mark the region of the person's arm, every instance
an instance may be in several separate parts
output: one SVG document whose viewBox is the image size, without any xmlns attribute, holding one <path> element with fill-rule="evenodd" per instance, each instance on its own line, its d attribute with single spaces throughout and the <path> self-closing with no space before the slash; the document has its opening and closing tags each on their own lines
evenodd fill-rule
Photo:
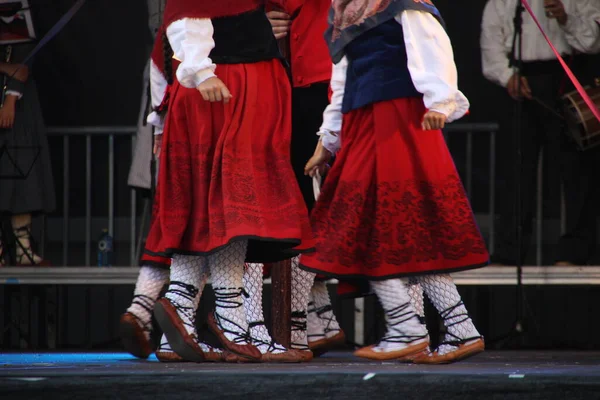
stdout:
<svg viewBox="0 0 600 400">
<path fill-rule="evenodd" d="M 164 115 L 156 111 L 163 101 L 167 91 L 168 83 L 165 77 L 158 66 L 151 60 L 150 67 L 150 89 L 151 103 L 153 110 L 147 117 L 147 123 L 155 127 L 154 134 L 159 135 L 163 133 L 164 121 Z"/>
<path fill-rule="evenodd" d="M 305 167 L 305 175 L 314 176 L 317 171 L 323 172 L 326 164 L 341 148 L 341 140 L 340 135 L 343 116 L 341 112 L 344 94 L 348 62 L 345 56 L 338 64 L 333 65 L 332 75 L 330 86 L 332 93 L 330 103 L 326 108 L 323 114 L 323 122 L 317 134 L 321 137 L 313 155 L 307 163 Z"/>
<path fill-rule="evenodd" d="M 341 111 L 344 95 L 348 62 L 346 56 L 337 64 L 333 65 L 332 74 L 330 85 L 332 92 L 330 103 L 326 108 L 323 114 L 323 122 L 317 134 L 321 137 L 321 141 L 324 147 L 333 155 L 337 153 L 341 146 L 340 133 L 342 125 L 342 120 L 343 116 Z"/>
<path fill-rule="evenodd" d="M 437 19 L 430 13 L 414 10 L 406 10 L 395 18 L 402 25 L 408 60 L 408 68 L 415 88 L 422 94 L 425 106 L 428 110 L 444 115 L 448 123 L 460 118 L 468 112 L 469 106 L 468 100 L 458 89 L 458 77 L 452 47 L 448 36 Z"/>
<path fill-rule="evenodd" d="M 485 7 L 482 20 L 480 43 L 482 58 L 482 67 L 483 75 L 489 80 L 503 87 L 507 87 L 508 83 L 514 72 L 509 65 L 509 61 L 506 54 L 511 50 L 506 48 L 506 35 L 502 17 L 505 6 L 502 1 L 494 0 L 489 0 Z"/>
<path fill-rule="evenodd" d="M 209 57 L 210 53 L 215 45 L 213 38 L 214 29 L 210 19 L 194 19 L 186 18 L 173 22 L 167 29 L 167 36 L 174 53 L 174 58 L 181 62 L 176 72 L 176 76 L 181 85 L 187 88 L 196 88 L 202 83 L 210 78 L 215 77 L 214 73 L 216 66 Z"/>
<path fill-rule="evenodd" d="M 600 26 L 598 21 L 600 21 L 600 2 L 597 0 L 575 0 L 572 5 L 572 11 L 566 12 L 566 20 L 564 24 L 559 24 L 564 32 L 567 41 L 571 47 L 583 53 L 591 54 L 600 52 Z M 564 10 L 564 5 L 559 0 L 555 0 L 556 8 Z"/>
</svg>

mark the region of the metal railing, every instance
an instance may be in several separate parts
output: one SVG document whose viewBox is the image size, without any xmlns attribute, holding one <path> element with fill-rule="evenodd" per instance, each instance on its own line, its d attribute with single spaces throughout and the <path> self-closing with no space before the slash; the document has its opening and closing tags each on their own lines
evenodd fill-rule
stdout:
<svg viewBox="0 0 600 400">
<path fill-rule="evenodd" d="M 488 134 L 489 138 L 489 179 L 490 185 L 488 197 L 488 214 L 489 218 L 488 227 L 489 231 L 488 248 L 492 254 L 495 247 L 495 226 L 494 226 L 496 206 L 496 141 L 497 132 L 499 131 L 499 125 L 495 123 L 461 123 L 457 124 L 450 124 L 444 129 L 444 133 L 447 139 L 448 134 L 461 133 L 466 134 L 465 149 L 465 168 L 466 176 L 463 178 L 466 192 L 470 199 L 473 193 L 473 139 L 474 135 Z"/>
<path fill-rule="evenodd" d="M 70 223 L 70 190 L 72 186 L 70 178 L 71 169 L 71 162 L 70 145 L 72 136 L 85 137 L 85 253 L 85 266 L 91 266 L 91 259 L 92 239 L 91 235 L 92 223 L 92 196 L 97 197 L 93 190 L 92 171 L 93 160 L 92 143 L 92 137 L 106 137 L 108 148 L 107 157 L 108 167 L 107 194 L 106 199 L 108 206 L 108 233 L 114 237 L 115 227 L 115 137 L 129 137 L 131 141 L 132 157 L 135 150 L 135 144 L 137 128 L 126 126 L 110 126 L 102 127 L 97 127 L 49 127 L 48 136 L 61 136 L 63 148 L 63 168 L 62 172 L 63 182 L 62 227 L 62 264 L 65 266 L 69 265 L 69 249 L 70 239 L 69 235 Z M 130 193 L 131 208 L 129 217 L 131 246 L 130 253 L 130 265 L 137 265 L 135 249 L 137 216 L 137 207 L 136 190 L 131 188 Z"/>
<path fill-rule="evenodd" d="M 91 265 L 92 253 L 92 198 L 98 198 L 104 191 L 103 186 L 92 180 L 92 166 L 96 164 L 98 155 L 92 152 L 92 138 L 104 138 L 109 148 L 106 155 L 108 179 L 105 186 L 106 190 L 108 231 L 114 238 L 115 224 L 115 138 L 129 138 L 133 155 L 135 148 L 135 135 L 138 128 L 130 126 L 107 126 L 105 127 L 51 127 L 48 131 L 50 136 L 62 138 L 63 157 L 62 164 L 63 193 L 62 214 L 62 265 L 69 265 L 71 211 L 69 197 L 70 190 L 73 186 L 70 176 L 71 172 L 71 138 L 85 138 L 85 172 L 84 176 L 85 194 L 85 266 Z M 485 225 L 488 236 L 488 246 L 492 254 L 495 248 L 496 240 L 494 221 L 496 210 L 496 145 L 499 126 L 495 123 L 455 123 L 447 126 L 444 131 L 446 137 L 454 139 L 465 134 L 464 150 L 465 154 L 464 158 L 454 157 L 458 164 L 464 167 L 463 181 L 469 198 L 473 195 L 475 170 L 487 168 L 489 183 L 487 211 L 483 213 L 476 213 L 481 225 Z M 538 164 L 537 209 L 534 227 L 537 265 L 542 265 L 543 245 L 543 153 Z M 136 241 L 139 241 L 138 214 L 136 189 L 130 189 L 130 209 L 127 218 L 130 245 L 129 265 L 137 265 Z M 488 136 L 488 166 L 474 166 L 474 137 L 483 135 Z M 560 225 L 562 234 L 565 230 L 564 195 L 562 196 Z M 132 161 L 131 160 L 118 160 L 123 164 Z"/>
</svg>

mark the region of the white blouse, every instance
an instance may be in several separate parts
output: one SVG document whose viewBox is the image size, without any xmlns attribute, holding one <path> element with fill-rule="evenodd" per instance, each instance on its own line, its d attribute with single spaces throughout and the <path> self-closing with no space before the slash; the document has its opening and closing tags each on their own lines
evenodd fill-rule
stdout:
<svg viewBox="0 0 600 400">
<path fill-rule="evenodd" d="M 150 66 L 150 92 L 152 109 L 156 109 L 161 103 L 165 96 L 168 84 L 165 77 L 157 65 L 151 59 Z M 147 118 L 147 123 L 155 127 L 154 134 L 159 135 L 163 133 L 164 123 L 164 117 L 155 111 L 152 111 Z"/>
<path fill-rule="evenodd" d="M 208 56 L 214 47 L 213 32 L 213 27 L 210 19 L 198 19 L 186 18 L 173 22 L 167 29 L 167 37 L 174 53 L 174 58 L 181 62 L 175 74 L 182 86 L 189 88 L 195 88 L 208 78 L 213 77 L 216 66 Z M 159 68 L 152 62 L 150 68 L 150 78 L 151 100 L 153 108 L 158 107 L 164 98 L 167 87 L 167 81 Z M 164 121 L 162 116 L 154 111 L 147 116 L 147 122 L 155 127 L 155 135 L 163 134 Z"/>
<path fill-rule="evenodd" d="M 458 77 L 452 48 L 450 40 L 439 21 L 430 13 L 413 10 L 407 10 L 402 12 L 395 18 L 398 23 L 402 25 L 408 61 L 408 69 L 414 86 L 423 96 L 424 105 L 429 110 L 439 112 L 447 116 L 447 122 L 453 122 L 466 114 L 470 105 L 463 93 L 458 90 Z M 340 133 L 342 124 L 342 115 L 341 111 L 348 63 L 345 56 L 341 62 L 333 66 L 331 83 L 332 97 L 330 104 L 323 113 L 323 123 L 318 133 L 321 138 L 324 147 L 334 155 L 341 147 Z"/>
<path fill-rule="evenodd" d="M 561 55 L 571 55 L 576 50 L 583 53 L 596 53 L 600 51 L 600 0 L 562 0 L 567 16 L 567 23 L 562 27 L 555 19 L 546 18 L 543 0 L 529 0 L 530 5 L 540 24 Z M 514 30 L 514 25 L 513 21 L 518 0 L 489 0 L 485 7 L 483 15 L 480 40 L 481 44 L 483 73 L 486 78 L 500 85 L 505 87 L 513 73 L 507 56 L 511 53 Z M 522 15 L 523 19 L 522 61 L 541 61 L 557 59 L 528 12 L 524 10 Z"/>
<path fill-rule="evenodd" d="M 215 45 L 213 38 L 214 29 L 211 20 L 207 18 L 201 19 L 197 19 L 185 18 L 171 23 L 167 29 L 167 36 L 174 53 L 174 58 L 181 62 L 176 72 L 177 78 L 181 85 L 187 88 L 195 88 L 208 79 L 215 76 L 214 72 L 216 67 L 209 56 Z"/>
</svg>

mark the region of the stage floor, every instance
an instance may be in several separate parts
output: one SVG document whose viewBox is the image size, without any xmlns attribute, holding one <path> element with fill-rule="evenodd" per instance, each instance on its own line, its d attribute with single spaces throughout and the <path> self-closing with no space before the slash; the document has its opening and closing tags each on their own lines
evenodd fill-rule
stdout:
<svg viewBox="0 0 600 400">
<path fill-rule="evenodd" d="M 124 353 L 22 353 L 0 354 L 0 398 L 39 399 L 138 399 L 233 399 L 237 398 L 284 399 L 298 398 L 311 400 L 315 398 L 350 399 L 396 398 L 403 399 L 557 399 L 600 399 L 600 353 L 596 352 L 487 352 L 460 363 L 442 366 L 427 366 L 363 361 L 346 352 L 330 353 L 307 364 L 194 364 L 190 363 L 164 364 L 157 362 L 153 355 L 149 360 L 138 360 Z"/>
</svg>

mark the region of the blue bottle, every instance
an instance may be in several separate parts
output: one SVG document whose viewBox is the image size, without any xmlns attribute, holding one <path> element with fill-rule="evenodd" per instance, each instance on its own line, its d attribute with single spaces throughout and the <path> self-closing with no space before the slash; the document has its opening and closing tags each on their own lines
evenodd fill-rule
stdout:
<svg viewBox="0 0 600 400">
<path fill-rule="evenodd" d="M 97 256 L 97 267 L 107 267 L 112 266 L 113 260 L 113 238 L 109 234 L 107 229 L 104 229 L 100 238 L 98 241 Z"/>
</svg>

